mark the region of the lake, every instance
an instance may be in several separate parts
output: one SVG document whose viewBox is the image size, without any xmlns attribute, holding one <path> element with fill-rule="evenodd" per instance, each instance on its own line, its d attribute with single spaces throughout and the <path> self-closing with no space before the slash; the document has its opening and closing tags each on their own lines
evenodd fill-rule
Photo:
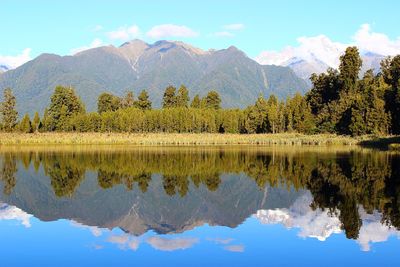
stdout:
<svg viewBox="0 0 400 267">
<path fill-rule="evenodd" d="M 0 150 L 0 234 L 1 266 L 350 266 L 394 266 L 400 263 L 400 154 L 357 147 L 149 147 L 102 146 L 98 147 L 2 146 Z"/>
</svg>

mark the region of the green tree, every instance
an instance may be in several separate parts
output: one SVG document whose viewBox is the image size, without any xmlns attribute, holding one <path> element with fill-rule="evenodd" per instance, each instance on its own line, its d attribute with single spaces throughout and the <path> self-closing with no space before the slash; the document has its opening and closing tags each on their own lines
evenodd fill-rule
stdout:
<svg viewBox="0 0 400 267">
<path fill-rule="evenodd" d="M 178 93 L 176 98 L 177 98 L 176 102 L 177 107 L 188 107 L 190 99 L 189 98 L 189 92 L 187 88 L 183 85 L 182 84 L 178 90 Z"/>
<path fill-rule="evenodd" d="M 151 110 L 152 103 L 151 102 L 149 99 L 149 98 L 148 94 L 146 90 L 142 90 L 140 94 L 139 95 L 137 105 L 140 109 L 145 110 Z"/>
<path fill-rule="evenodd" d="M 271 95 L 268 100 L 267 103 L 267 116 L 270 130 L 272 133 L 276 133 L 276 127 L 279 122 L 279 115 L 278 104 L 278 100 L 275 95 Z"/>
<path fill-rule="evenodd" d="M 132 91 L 128 91 L 122 99 L 121 102 L 121 108 L 129 108 L 135 106 L 134 93 Z"/>
<path fill-rule="evenodd" d="M 322 73 L 318 75 L 314 73 L 310 78 L 313 85 L 311 90 L 307 93 L 306 98 L 311 108 L 311 110 L 314 115 L 318 115 L 324 107 L 332 101 L 339 99 L 340 82 L 339 75 L 338 71 L 328 67 L 327 73 Z"/>
<path fill-rule="evenodd" d="M 197 94 L 196 94 L 191 103 L 190 107 L 193 108 L 200 108 L 201 106 L 201 100 L 199 95 Z"/>
<path fill-rule="evenodd" d="M 400 54 L 392 58 L 390 56 L 381 62 L 381 70 L 384 81 L 391 87 L 385 92 L 386 110 L 391 114 L 391 132 L 395 134 L 400 134 Z"/>
<path fill-rule="evenodd" d="M 218 93 L 219 92 L 214 91 L 210 91 L 206 96 L 204 99 L 204 103 L 206 109 L 207 108 L 218 110 L 221 109 L 221 99 Z"/>
<path fill-rule="evenodd" d="M 165 90 L 163 97 L 163 101 L 162 106 L 164 108 L 169 108 L 176 107 L 177 102 L 176 93 L 176 88 L 172 86 L 168 86 Z"/>
<path fill-rule="evenodd" d="M 32 128 L 33 132 L 38 132 L 39 130 L 40 127 L 41 129 L 41 124 L 40 117 L 38 112 L 35 112 L 35 113 L 32 123 Z"/>
<path fill-rule="evenodd" d="M 362 61 L 357 47 L 348 47 L 345 52 L 340 58 L 340 63 L 339 68 L 340 74 L 340 78 L 342 85 L 342 91 L 347 93 L 352 92 L 353 94 L 356 89 L 356 85 L 358 78 L 359 73 L 362 65 Z"/>
<path fill-rule="evenodd" d="M 1 104 L 1 123 L 5 131 L 10 132 L 14 130 L 16 125 L 17 125 L 18 113 L 16 109 L 16 99 L 11 89 L 7 87 L 4 91 L 3 96 L 3 101 Z"/>
<path fill-rule="evenodd" d="M 102 114 L 101 113 L 109 111 L 115 111 L 121 107 L 121 100 L 120 98 L 109 93 L 102 93 L 98 98 L 97 106 L 98 112 L 98 113 Z"/>
<path fill-rule="evenodd" d="M 46 128 L 51 131 L 57 131 L 66 130 L 68 126 L 67 123 L 69 119 L 73 116 L 77 114 L 84 113 L 85 109 L 83 104 L 80 99 L 75 93 L 74 89 L 70 87 L 57 86 L 54 93 L 51 98 L 51 102 L 48 109 L 48 114 L 46 114 Z"/>
<path fill-rule="evenodd" d="M 27 133 L 31 133 L 32 131 L 32 127 L 30 119 L 29 114 L 25 114 L 25 115 L 21 121 L 19 125 L 19 130 L 22 132 Z"/>
</svg>

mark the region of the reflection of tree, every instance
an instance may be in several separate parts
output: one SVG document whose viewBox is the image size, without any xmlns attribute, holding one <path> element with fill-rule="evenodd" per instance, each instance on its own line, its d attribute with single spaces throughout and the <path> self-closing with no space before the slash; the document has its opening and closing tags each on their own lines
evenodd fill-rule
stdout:
<svg viewBox="0 0 400 267">
<path fill-rule="evenodd" d="M 130 152 L 51 153 L 37 153 L 9 155 L 4 154 L 2 173 L 2 180 L 6 182 L 5 191 L 10 192 L 15 182 L 13 174 L 16 170 L 15 156 L 19 157 L 26 169 L 33 162 L 36 170 L 41 163 L 46 174 L 50 177 L 52 185 L 57 196 L 72 196 L 82 180 L 86 170 L 97 172 L 99 185 L 105 189 L 120 185 L 130 190 L 136 187 L 145 193 L 148 189 L 151 181 L 152 174 L 160 174 L 162 178 L 162 185 L 166 194 L 185 196 L 197 188 L 204 187 L 211 191 L 218 193 L 222 173 L 245 173 L 260 188 L 280 186 L 290 189 L 308 189 L 313 196 L 312 208 L 328 209 L 331 214 L 339 217 L 347 237 L 357 238 L 361 223 L 358 207 L 363 207 L 369 214 L 376 210 L 383 213 L 383 221 L 400 229 L 400 157 L 382 152 L 373 152 L 361 150 L 332 154 L 283 151 L 259 152 L 233 151 L 184 151 L 160 153 L 141 150 Z"/>
<path fill-rule="evenodd" d="M 109 171 L 105 171 L 99 168 L 98 173 L 98 182 L 101 187 L 105 189 L 110 188 L 116 185 L 120 184 L 124 184 L 128 190 L 132 190 L 134 183 L 137 183 L 139 188 L 143 193 L 147 191 L 148 186 L 151 179 L 151 173 L 143 173 L 131 175 L 125 174 L 121 174 L 117 172 Z"/>
<path fill-rule="evenodd" d="M 3 155 L 3 159 L 0 176 L 0 180 L 2 181 L 4 185 L 3 190 L 4 194 L 9 195 L 10 195 L 14 187 L 15 187 L 16 183 L 15 173 L 17 172 L 16 159 L 15 155 L 10 153 L 7 153 Z"/>
<path fill-rule="evenodd" d="M 55 194 L 59 197 L 72 196 L 84 177 L 85 169 L 75 164 L 76 160 L 80 160 L 73 157 L 58 157 L 55 155 L 51 155 L 44 158 L 44 167 L 45 171 L 50 178 L 52 187 L 53 187 Z"/>
</svg>

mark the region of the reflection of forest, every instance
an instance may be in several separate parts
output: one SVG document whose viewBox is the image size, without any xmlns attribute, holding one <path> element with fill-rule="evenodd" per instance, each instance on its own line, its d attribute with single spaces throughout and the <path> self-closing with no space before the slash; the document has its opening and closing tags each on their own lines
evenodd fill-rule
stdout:
<svg viewBox="0 0 400 267">
<path fill-rule="evenodd" d="M 309 190 L 313 196 L 312 208 L 328 209 L 331 213 L 338 215 L 348 238 L 357 238 L 362 223 L 358 211 L 359 204 L 370 214 L 376 209 L 383 214 L 383 222 L 400 229 L 400 157 L 395 154 L 372 151 L 354 151 L 338 153 L 280 152 L 256 152 L 252 153 L 241 151 L 191 151 L 187 150 L 164 153 L 143 151 L 117 152 L 64 153 L 48 152 L 15 153 L 7 152 L 0 155 L 0 168 L 4 194 L 10 194 L 16 182 L 17 161 L 21 161 L 23 166 L 27 169 L 32 163 L 36 171 L 42 166 L 46 175 L 50 177 L 52 187 L 58 197 L 71 197 L 89 170 L 97 173 L 98 184 L 105 189 L 118 185 L 124 185 L 129 191 L 136 186 L 145 193 L 151 182 L 152 174 L 161 174 L 163 178 L 163 186 L 166 194 L 171 195 L 178 194 L 183 197 L 188 194 L 190 182 L 197 187 L 204 186 L 211 191 L 215 191 L 221 183 L 221 173 L 244 173 L 262 189 L 267 185 Z"/>
</svg>

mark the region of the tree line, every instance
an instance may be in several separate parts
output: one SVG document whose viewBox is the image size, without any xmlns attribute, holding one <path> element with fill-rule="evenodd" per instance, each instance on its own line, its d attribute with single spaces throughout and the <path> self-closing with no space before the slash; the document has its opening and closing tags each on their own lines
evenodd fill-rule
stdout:
<svg viewBox="0 0 400 267">
<path fill-rule="evenodd" d="M 338 70 L 330 68 L 325 73 L 311 75 L 312 89 L 304 96 L 297 94 L 283 101 L 272 95 L 266 100 L 261 93 L 254 104 L 244 109 L 221 109 L 221 96 L 215 91 L 210 91 L 203 97 L 197 95 L 190 101 L 189 91 L 183 84 L 178 89 L 169 85 L 164 92 L 161 109 L 152 109 L 152 103 L 146 90 L 142 90 L 136 99 L 132 90 L 122 97 L 107 93 L 103 93 L 98 97 L 97 112 L 86 112 L 84 104 L 71 87 L 57 86 L 42 117 L 36 112 L 32 120 L 27 113 L 19 122 L 16 107 L 16 100 L 10 88 L 5 89 L 1 106 L 1 114 L 0 127 L 3 131 L 40 132 L 67 131 L 86 132 L 160 132 L 183 133 L 243 133 L 241 134 L 295 132 L 308 134 L 319 133 L 333 133 L 357 136 L 367 134 L 383 135 L 400 133 L 400 55 L 387 58 L 381 62 L 380 72 L 376 74 L 371 70 L 366 71 L 362 78 L 359 77 L 362 63 L 358 48 L 349 46 L 341 57 Z"/>
</svg>

